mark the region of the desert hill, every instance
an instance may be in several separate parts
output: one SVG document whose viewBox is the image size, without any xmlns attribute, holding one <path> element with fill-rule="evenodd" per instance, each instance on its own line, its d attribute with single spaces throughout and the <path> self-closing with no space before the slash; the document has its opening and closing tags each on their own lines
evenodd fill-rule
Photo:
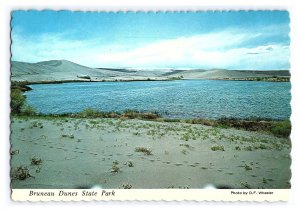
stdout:
<svg viewBox="0 0 300 211">
<path fill-rule="evenodd" d="M 34 63 L 30 63 L 14 61 L 11 62 L 11 81 L 43 82 L 48 81 L 67 81 L 71 80 L 90 81 L 100 81 L 107 80 L 105 81 L 126 80 L 165 80 L 177 78 L 186 79 L 234 79 L 268 77 L 280 76 L 281 77 L 289 77 L 290 75 L 289 71 L 284 70 L 276 71 L 271 71 L 235 70 L 213 69 L 214 70 L 192 69 L 188 70 L 172 69 L 168 70 L 162 69 L 142 69 L 110 68 L 92 68 L 80 65 L 70 61 L 64 60 L 49 60 L 51 61 L 46 61 Z"/>
</svg>

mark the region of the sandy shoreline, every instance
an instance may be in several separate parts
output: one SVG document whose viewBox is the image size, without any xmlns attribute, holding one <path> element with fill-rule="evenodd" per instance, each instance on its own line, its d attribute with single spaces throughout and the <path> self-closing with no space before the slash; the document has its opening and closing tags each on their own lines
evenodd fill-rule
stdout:
<svg viewBox="0 0 300 211">
<path fill-rule="evenodd" d="M 279 138 L 265 132 L 252 132 L 234 129 L 222 129 L 215 127 L 182 123 L 157 122 L 138 120 L 103 119 L 57 118 L 27 118 L 13 117 L 11 127 L 12 132 L 11 137 L 11 164 L 13 177 L 18 166 L 26 166 L 31 176 L 23 181 L 14 177 L 11 184 L 13 188 L 90 188 L 94 186 L 105 188 L 203 188 L 209 184 L 222 188 L 290 188 L 290 179 L 291 175 L 290 142 L 287 138 Z M 35 165 L 30 163 L 33 157 L 41 158 L 42 163 Z M 151 155 L 135 150 L 139 147 L 151 150 Z"/>
</svg>

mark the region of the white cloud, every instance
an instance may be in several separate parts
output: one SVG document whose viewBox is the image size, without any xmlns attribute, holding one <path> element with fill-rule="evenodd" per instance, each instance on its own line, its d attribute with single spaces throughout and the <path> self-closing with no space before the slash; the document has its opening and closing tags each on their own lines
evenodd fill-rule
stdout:
<svg viewBox="0 0 300 211">
<path fill-rule="evenodd" d="M 17 34 L 13 36 L 13 43 L 12 47 L 13 55 L 13 60 L 17 60 L 29 62 L 35 62 L 53 59 L 66 59 L 83 65 L 95 67 L 172 67 L 215 68 L 240 69 L 285 69 L 289 68 L 289 46 L 279 44 L 255 46 L 246 48 L 244 44 L 254 41 L 265 35 L 262 33 L 247 33 L 241 30 L 231 30 L 223 31 L 173 39 L 163 40 L 147 44 L 141 47 L 127 46 L 125 42 L 120 45 L 103 45 L 101 41 L 96 39 L 84 40 L 75 40 L 65 39 L 64 34 L 45 35 L 38 37 L 26 39 Z"/>
</svg>

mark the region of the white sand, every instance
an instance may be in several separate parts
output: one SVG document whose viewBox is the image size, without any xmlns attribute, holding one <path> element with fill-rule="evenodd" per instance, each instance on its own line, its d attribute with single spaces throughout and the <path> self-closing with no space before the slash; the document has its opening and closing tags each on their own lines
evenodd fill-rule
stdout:
<svg viewBox="0 0 300 211">
<path fill-rule="evenodd" d="M 74 119 L 64 118 L 54 119 L 32 118 L 28 119 L 20 118 L 13 118 L 11 139 L 12 149 L 15 153 L 11 159 L 12 174 L 19 165 L 27 166 L 32 177 L 22 180 L 12 178 L 12 188 L 90 188 L 95 185 L 105 188 L 124 188 L 125 186 L 135 188 L 203 188 L 209 183 L 219 187 L 238 188 L 290 188 L 290 145 L 288 139 L 278 138 L 266 133 L 251 132 L 233 129 L 221 129 L 205 126 L 180 123 L 164 123 L 136 120 L 98 119 Z M 135 152 L 135 147 L 144 147 L 152 150 L 152 155 L 145 155 L 141 152 Z M 34 155 L 42 159 L 41 165 L 31 165 L 31 159 Z M 224 146 L 225 151 L 214 151 L 210 149 L 215 145 Z M 114 165 L 120 168 L 119 172 L 111 172 L 114 160 L 118 162 Z M 128 167 L 128 161 L 132 161 L 133 167 Z M 235 150 L 239 146 L 242 150 Z M 250 146 L 252 151 L 246 150 Z"/>
</svg>

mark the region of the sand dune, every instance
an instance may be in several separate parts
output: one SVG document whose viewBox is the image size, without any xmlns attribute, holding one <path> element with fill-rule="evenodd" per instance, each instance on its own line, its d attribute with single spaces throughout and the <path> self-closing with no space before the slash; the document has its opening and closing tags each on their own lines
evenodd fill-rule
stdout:
<svg viewBox="0 0 300 211">
<path fill-rule="evenodd" d="M 34 63 L 28 63 L 12 61 L 11 71 L 12 73 L 12 80 L 19 81 L 25 81 L 25 80 L 33 82 L 36 81 L 49 81 L 72 80 L 79 80 L 78 76 L 102 77 L 112 76 L 116 74 L 108 70 L 102 70 L 86 67 L 69 61 L 63 60 L 53 60 L 51 61 L 42 62 Z"/>
<path fill-rule="evenodd" d="M 201 69 L 197 70 L 193 69 L 194 70 L 183 70 L 179 71 L 177 70 L 173 72 L 175 73 L 167 73 L 168 76 L 174 77 L 178 77 L 182 76 L 185 79 L 213 79 L 236 78 L 240 78 L 261 77 L 282 76 L 290 76 L 289 71 L 262 71 L 242 70 L 222 70 L 216 69 L 218 70 L 203 70 Z"/>
<path fill-rule="evenodd" d="M 30 63 L 14 61 L 11 62 L 11 79 L 14 81 L 27 81 L 31 82 L 50 81 L 79 80 L 85 81 L 88 80 L 96 81 L 107 80 L 146 80 L 150 79 L 155 80 L 165 80 L 176 77 L 180 77 L 184 79 L 223 79 L 255 77 L 285 76 L 290 76 L 289 71 L 253 71 L 231 70 L 214 69 L 214 70 L 193 69 L 189 70 L 165 69 L 147 69 L 105 68 L 92 68 L 84 66 L 65 60 L 50 60 L 52 61 L 47 61 L 35 63 Z"/>
</svg>

